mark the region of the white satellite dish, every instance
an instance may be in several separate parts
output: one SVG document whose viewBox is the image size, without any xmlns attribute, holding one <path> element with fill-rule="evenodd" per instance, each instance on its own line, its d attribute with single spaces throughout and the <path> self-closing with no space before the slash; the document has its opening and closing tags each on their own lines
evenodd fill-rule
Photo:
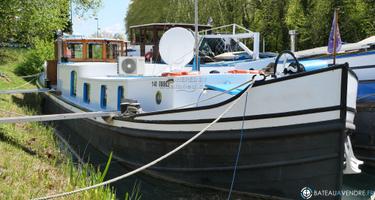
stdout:
<svg viewBox="0 0 375 200">
<path fill-rule="evenodd" d="M 195 41 L 194 34 L 190 31 L 186 29 L 180 27 L 176 27 L 171 29 L 164 33 L 160 41 L 159 45 L 159 49 L 160 55 L 163 61 L 172 67 L 176 69 L 180 69 L 185 66 L 193 59 L 194 55 L 194 51 Z"/>
</svg>

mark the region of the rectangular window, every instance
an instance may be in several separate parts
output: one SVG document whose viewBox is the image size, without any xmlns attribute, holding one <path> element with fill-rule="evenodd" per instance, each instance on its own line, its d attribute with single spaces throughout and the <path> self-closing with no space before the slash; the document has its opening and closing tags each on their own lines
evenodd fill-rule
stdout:
<svg viewBox="0 0 375 200">
<path fill-rule="evenodd" d="M 83 88 L 83 101 L 86 103 L 90 103 L 90 85 L 88 83 L 84 83 Z"/>
<path fill-rule="evenodd" d="M 116 59 L 118 57 L 119 53 L 119 49 L 118 44 L 112 43 L 108 43 L 106 46 L 106 55 L 107 53 L 106 58 L 109 59 Z"/>
<path fill-rule="evenodd" d="M 89 43 L 88 45 L 87 54 L 87 58 L 90 59 L 102 59 L 103 57 L 103 48 L 102 44 L 96 43 Z"/>
<path fill-rule="evenodd" d="M 72 59 L 79 59 L 83 58 L 83 44 L 79 43 L 68 43 L 67 46 L 66 53 L 65 57 Z"/>
<path fill-rule="evenodd" d="M 100 101 L 101 108 L 105 109 L 107 105 L 107 91 L 106 91 L 107 89 L 105 85 L 102 85 L 101 88 L 101 93 L 100 91 L 101 96 Z"/>
</svg>

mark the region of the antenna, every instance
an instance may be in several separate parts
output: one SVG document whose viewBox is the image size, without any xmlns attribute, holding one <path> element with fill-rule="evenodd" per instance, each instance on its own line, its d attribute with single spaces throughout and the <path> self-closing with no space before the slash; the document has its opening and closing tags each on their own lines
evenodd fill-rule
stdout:
<svg viewBox="0 0 375 200">
<path fill-rule="evenodd" d="M 199 24 L 198 15 L 198 0 L 195 0 L 195 66 L 194 71 L 200 71 L 199 62 L 199 43 L 198 36 L 199 38 L 198 33 L 198 22 Z"/>
</svg>

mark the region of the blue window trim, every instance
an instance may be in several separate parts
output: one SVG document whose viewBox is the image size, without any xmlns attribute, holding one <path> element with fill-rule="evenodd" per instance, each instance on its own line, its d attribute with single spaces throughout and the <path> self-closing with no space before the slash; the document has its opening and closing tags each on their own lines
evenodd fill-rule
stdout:
<svg viewBox="0 0 375 200">
<path fill-rule="evenodd" d="M 90 87 L 89 89 L 90 85 L 88 83 L 84 83 L 83 86 L 83 99 L 84 103 L 90 103 L 89 93 L 90 91 Z"/>
<path fill-rule="evenodd" d="M 76 79 L 77 73 L 73 70 L 72 72 L 71 70 L 70 83 L 70 96 L 75 97 L 76 95 Z"/>
<path fill-rule="evenodd" d="M 124 96 L 124 90 L 123 86 L 118 86 L 118 93 L 117 106 L 117 110 L 119 111 L 121 110 L 120 105 L 121 107 L 121 101 Z"/>
<path fill-rule="evenodd" d="M 106 89 L 107 91 L 106 85 L 101 85 L 100 98 L 100 107 L 103 109 L 105 109 L 107 105 L 107 100 Z"/>
</svg>

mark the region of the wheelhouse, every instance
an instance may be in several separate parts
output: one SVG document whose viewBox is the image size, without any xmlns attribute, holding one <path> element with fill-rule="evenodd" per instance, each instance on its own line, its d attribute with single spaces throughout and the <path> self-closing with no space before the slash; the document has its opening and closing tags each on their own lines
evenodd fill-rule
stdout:
<svg viewBox="0 0 375 200">
<path fill-rule="evenodd" d="M 117 56 L 127 56 L 127 44 L 125 41 L 113 39 L 103 39 L 99 38 L 93 39 L 87 39 L 65 38 L 61 40 L 63 41 L 59 41 L 61 45 L 57 44 L 57 48 L 62 48 L 62 52 L 61 59 L 62 62 L 116 62 Z"/>
</svg>

